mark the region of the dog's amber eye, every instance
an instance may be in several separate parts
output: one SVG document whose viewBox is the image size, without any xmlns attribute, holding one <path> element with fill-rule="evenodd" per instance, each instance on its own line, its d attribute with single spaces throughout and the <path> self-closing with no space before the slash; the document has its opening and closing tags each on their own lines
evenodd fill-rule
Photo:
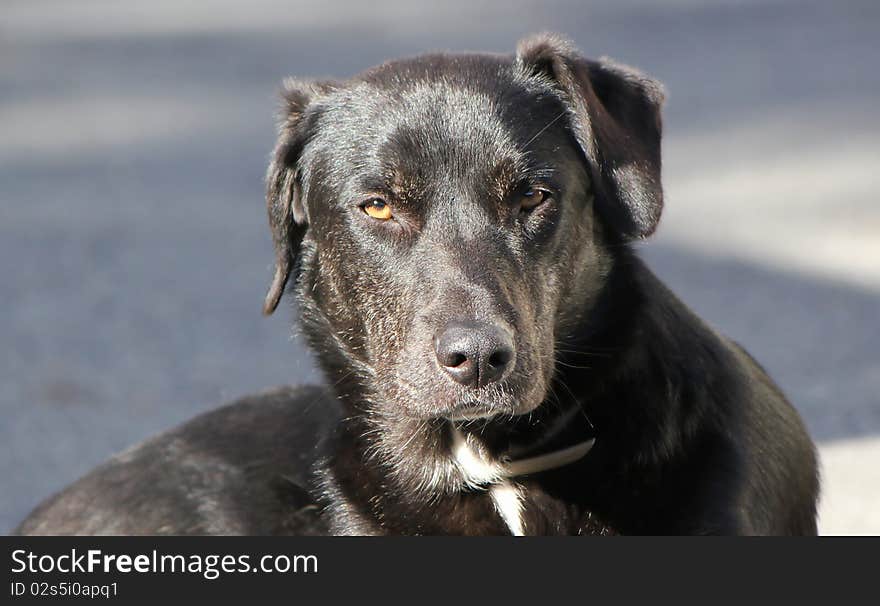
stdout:
<svg viewBox="0 0 880 606">
<path fill-rule="evenodd" d="M 550 192 L 544 189 L 536 188 L 530 188 L 521 193 L 519 199 L 520 210 L 527 212 L 535 208 L 550 198 L 551 196 Z"/>
<path fill-rule="evenodd" d="M 385 221 L 392 218 L 392 214 L 391 207 L 383 200 L 379 198 L 375 198 L 367 201 L 360 206 L 368 216 L 378 220 Z"/>
</svg>

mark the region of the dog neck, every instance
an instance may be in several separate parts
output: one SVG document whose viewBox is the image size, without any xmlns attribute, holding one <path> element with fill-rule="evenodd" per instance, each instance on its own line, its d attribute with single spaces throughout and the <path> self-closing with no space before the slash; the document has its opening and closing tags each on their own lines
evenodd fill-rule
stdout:
<svg viewBox="0 0 880 606">
<path fill-rule="evenodd" d="M 470 487 L 483 487 L 506 480 L 559 468 L 576 462 L 585 457 L 592 448 L 596 440 L 594 428 L 578 406 L 574 406 L 550 419 L 540 419 L 533 424 L 528 422 L 529 430 L 523 435 L 523 428 L 512 427 L 502 441 L 504 445 L 499 448 L 497 436 L 494 445 L 485 439 L 484 431 L 475 431 L 466 423 L 453 422 L 450 427 L 451 439 L 451 456 L 462 477 L 464 484 Z"/>
<path fill-rule="evenodd" d="M 596 439 L 592 431 L 592 426 L 579 407 L 575 407 L 540 425 L 541 432 L 526 443 L 517 443 L 511 440 L 501 454 L 491 454 L 478 433 L 465 433 L 454 422 L 450 429 L 452 459 L 465 485 L 473 489 L 486 489 L 498 513 L 513 536 L 525 535 L 523 516 L 525 487 L 516 481 L 518 478 L 556 469 L 572 464 L 584 458 L 592 448 Z"/>
<path fill-rule="evenodd" d="M 343 427 L 355 449 L 347 465 L 355 464 L 360 459 L 379 474 L 374 479 L 397 487 L 396 492 L 415 505 L 463 492 L 483 491 L 501 483 L 572 465 L 585 457 L 594 445 L 596 433 L 579 403 L 571 401 L 564 407 L 556 402 L 538 408 L 530 414 L 470 421 L 424 420 L 400 416 L 386 417 L 376 415 L 369 417 L 352 413 Z"/>
</svg>

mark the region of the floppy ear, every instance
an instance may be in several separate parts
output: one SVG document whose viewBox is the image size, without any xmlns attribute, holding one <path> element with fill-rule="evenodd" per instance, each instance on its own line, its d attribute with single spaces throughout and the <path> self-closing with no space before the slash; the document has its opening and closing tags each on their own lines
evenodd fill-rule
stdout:
<svg viewBox="0 0 880 606">
<path fill-rule="evenodd" d="M 268 316 L 274 312 L 281 298 L 295 263 L 295 258 L 307 228 L 308 216 L 303 202 L 299 161 L 303 149 L 313 133 L 317 115 L 314 107 L 316 98 L 332 89 L 331 83 L 315 82 L 301 82 L 290 79 L 285 81 L 282 93 L 283 103 L 279 137 L 273 152 L 267 175 L 267 202 L 269 222 L 276 256 L 274 276 L 263 305 L 263 313 Z"/>
<path fill-rule="evenodd" d="M 566 40 L 547 34 L 524 39 L 517 46 L 516 66 L 521 75 L 553 87 L 569 109 L 571 129 L 592 170 L 597 207 L 611 227 L 627 238 L 648 236 L 655 230 L 660 218 L 663 204 L 660 143 L 662 128 L 660 111 L 664 98 L 663 86 L 634 69 L 603 59 L 596 61 L 585 59 Z"/>
</svg>

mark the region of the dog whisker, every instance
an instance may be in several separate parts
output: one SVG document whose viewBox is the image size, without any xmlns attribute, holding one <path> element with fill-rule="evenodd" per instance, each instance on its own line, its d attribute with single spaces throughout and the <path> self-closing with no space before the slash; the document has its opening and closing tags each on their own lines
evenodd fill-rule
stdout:
<svg viewBox="0 0 880 606">
<path fill-rule="evenodd" d="M 526 148 L 551 127 L 554 124 L 566 115 L 569 111 L 564 110 L 541 129 L 522 146 L 523 149 Z"/>
<path fill-rule="evenodd" d="M 591 370 L 591 367 L 585 366 L 576 365 L 561 361 L 561 360 L 557 359 L 554 363 L 558 365 L 566 368 L 582 370 Z"/>
</svg>

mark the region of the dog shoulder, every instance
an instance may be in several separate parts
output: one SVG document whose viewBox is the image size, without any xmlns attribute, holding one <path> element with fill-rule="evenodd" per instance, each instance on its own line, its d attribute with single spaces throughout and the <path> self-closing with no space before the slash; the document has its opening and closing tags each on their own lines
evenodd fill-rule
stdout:
<svg viewBox="0 0 880 606">
<path fill-rule="evenodd" d="M 634 267 L 634 278 L 639 284 L 646 303 L 642 321 L 651 337 L 644 340 L 652 347 L 654 364 L 665 368 L 667 390 L 686 403 L 691 419 L 703 418 L 699 430 L 691 433 L 700 436 L 702 447 L 706 446 L 706 436 L 714 436 L 709 446 L 715 451 L 726 453 L 725 460 L 732 470 L 731 482 L 723 483 L 725 491 L 735 492 L 735 502 L 741 504 L 737 515 L 746 517 L 743 526 L 747 532 L 762 534 L 815 534 L 815 504 L 819 488 L 817 456 L 804 423 L 797 411 L 760 363 L 741 346 L 704 321 L 674 294 L 640 261 Z M 665 406 L 674 408 L 682 402 L 664 402 Z"/>
</svg>

